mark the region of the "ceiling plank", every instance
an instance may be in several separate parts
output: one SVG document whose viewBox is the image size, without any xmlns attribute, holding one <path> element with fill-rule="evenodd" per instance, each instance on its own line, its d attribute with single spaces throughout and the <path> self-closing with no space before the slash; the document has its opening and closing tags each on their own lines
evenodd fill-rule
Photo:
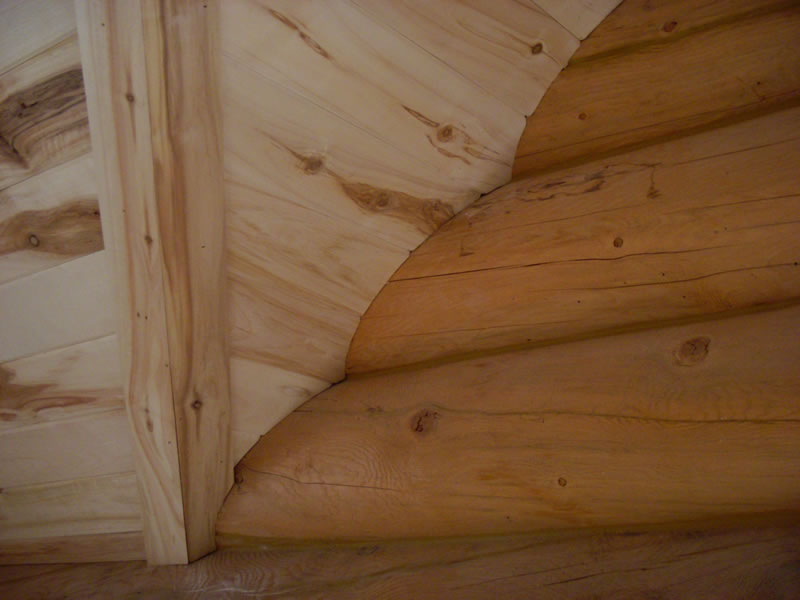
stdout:
<svg viewBox="0 0 800 600">
<path fill-rule="evenodd" d="M 215 515 L 232 482 L 229 441 L 229 389 L 224 327 L 223 225 L 224 221 L 221 153 L 216 95 L 217 9 L 215 2 L 81 0 L 77 3 L 79 30 L 95 159 L 98 169 L 101 212 L 106 245 L 112 253 L 120 313 L 120 336 L 138 475 L 143 496 L 145 549 L 151 564 L 184 563 L 214 550 Z"/>
</svg>

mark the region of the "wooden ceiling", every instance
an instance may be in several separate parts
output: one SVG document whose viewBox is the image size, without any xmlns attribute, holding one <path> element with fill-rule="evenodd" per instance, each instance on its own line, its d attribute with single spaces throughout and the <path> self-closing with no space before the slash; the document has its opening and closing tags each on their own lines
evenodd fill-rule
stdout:
<svg viewBox="0 0 800 600">
<path fill-rule="evenodd" d="M 438 578 L 430 593 L 451 594 L 465 576 L 479 598 L 495 578 L 516 582 L 523 564 L 602 548 L 593 569 L 657 571 L 676 561 L 694 573 L 733 568 L 756 546 L 772 554 L 751 569 L 730 593 L 776 597 L 799 584 L 790 574 L 798 501 L 798 364 L 800 91 L 800 15 L 796 2 L 725 0 L 703 3 L 626 1 L 582 44 L 618 0 L 451 2 L 326 0 L 118 1 L 5 0 L 0 12 L 0 563 L 149 559 L 150 564 L 185 563 L 221 546 L 360 541 L 358 545 L 320 548 L 304 598 L 346 589 L 367 558 L 377 552 L 388 576 L 366 577 L 358 589 L 375 597 L 402 597 L 425 576 Z M 123 593 L 210 592 L 195 580 L 224 582 L 241 560 L 222 553 L 186 571 L 143 571 L 141 565 L 5 572 L 18 579 L 0 590 L 17 596 L 27 577 L 86 597 L 85 578 L 104 577 Z M 520 534 L 545 529 L 574 530 L 515 539 L 444 542 L 439 551 L 475 569 L 447 576 L 413 542 L 376 542 L 392 538 Z M 241 590 L 286 594 L 310 555 L 294 549 L 267 555 L 253 549 L 252 564 L 273 561 L 274 578 L 244 584 Z M 508 593 L 530 593 L 597 576 L 556 559 L 552 575 L 525 576 Z M 701 592 L 696 582 L 672 588 L 666 578 L 640 574 L 639 587 L 669 597 Z M 704 519 L 704 534 L 661 533 L 651 524 Z M 586 586 L 556 588 L 567 598 L 593 591 L 614 598 L 615 584 Z M 742 546 L 731 554 L 713 544 Z"/>
</svg>

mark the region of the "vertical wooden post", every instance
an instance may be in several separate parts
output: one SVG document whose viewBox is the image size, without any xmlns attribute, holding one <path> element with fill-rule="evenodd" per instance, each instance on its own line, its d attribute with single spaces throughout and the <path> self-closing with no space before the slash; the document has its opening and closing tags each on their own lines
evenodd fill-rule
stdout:
<svg viewBox="0 0 800 600">
<path fill-rule="evenodd" d="M 111 250 L 120 309 L 120 337 L 127 378 L 127 396 L 143 502 L 146 552 L 151 564 L 186 563 L 214 550 L 214 518 L 233 480 L 229 443 L 229 390 L 224 311 L 224 213 L 219 115 L 216 94 L 216 3 L 212 0 L 76 0 L 81 47 L 94 154 L 100 185 L 100 203 L 106 247 Z"/>
</svg>

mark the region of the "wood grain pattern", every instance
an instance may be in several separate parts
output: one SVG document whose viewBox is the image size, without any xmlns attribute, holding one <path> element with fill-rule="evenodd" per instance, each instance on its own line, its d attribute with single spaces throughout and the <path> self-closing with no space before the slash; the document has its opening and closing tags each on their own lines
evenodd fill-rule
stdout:
<svg viewBox="0 0 800 600">
<path fill-rule="evenodd" d="M 142 532 L 134 532 L 102 534 L 0 541 L 0 565 L 31 565 L 36 564 L 135 561 L 144 559 L 144 546 Z"/>
<path fill-rule="evenodd" d="M 0 192 L 0 283 L 21 277 L 103 249 L 103 245 L 95 178 L 90 156 L 86 155 L 43 172 Z"/>
<path fill-rule="evenodd" d="M 142 531 L 142 525 L 135 473 L 130 472 L 105 476 L 3 489 L 0 493 L 0 541 L 83 535 Z"/>
<path fill-rule="evenodd" d="M 800 50 L 794 41 L 800 36 L 800 10 L 796 2 L 730 0 L 698 3 L 677 2 L 653 3 L 642 0 L 627 0 L 589 39 L 547 93 L 535 115 L 529 119 L 519 143 L 514 168 L 514 177 L 566 167 L 669 138 L 715 127 L 736 119 L 746 119 L 800 100 Z"/>
<path fill-rule="evenodd" d="M 663 522 L 796 508 L 800 493 L 800 468 L 799 347 L 800 309 L 797 305 L 777 311 L 486 356 L 425 368 L 351 378 L 314 398 L 279 424 L 254 447 L 237 467 L 236 484 L 223 507 L 217 525 L 219 534 L 274 539 L 372 539 L 508 533 L 553 528 Z"/>
<path fill-rule="evenodd" d="M 122 409 L 124 405 L 117 339 L 114 335 L 0 364 L 0 433 L 39 424 L 69 419 Z"/>
<path fill-rule="evenodd" d="M 346 353 L 358 320 L 390 275 L 417 245 L 471 201 L 509 179 L 509 163 L 525 114 L 529 113 L 576 47 L 578 40 L 532 2 L 469 2 L 463 3 L 282 1 L 236 0 L 220 4 L 222 67 L 220 92 L 224 121 L 225 181 L 232 355 L 264 367 L 263 381 L 274 375 L 277 383 L 294 379 L 333 383 L 343 379 Z M 306 394 L 271 393 L 269 402 L 249 407 L 250 397 L 238 395 L 249 383 L 234 380 L 233 409 L 252 417 L 248 431 L 266 431 Z"/>
<path fill-rule="evenodd" d="M 216 83 L 216 4 L 192 2 L 85 2 L 78 3 L 78 18 L 96 159 L 102 174 L 101 205 L 111 237 L 122 312 L 120 323 L 124 373 L 129 373 L 127 393 L 135 440 L 137 467 L 144 497 L 145 541 L 148 560 L 153 563 L 187 562 L 214 549 L 214 518 L 232 480 L 229 443 L 230 414 L 223 300 L 225 296 L 223 257 L 224 210 Z"/>
<path fill-rule="evenodd" d="M 599 23 L 613 10 L 620 4 L 620 0 L 535 0 L 536 4 L 542 8 L 576 36 L 580 39 L 586 38 Z"/>
<path fill-rule="evenodd" d="M 505 0 L 490 2 L 479 0 L 463 3 L 425 2 L 418 0 L 406 0 L 400 3 L 387 0 L 372 1 L 356 0 L 358 7 L 418 44 L 428 52 L 521 114 L 528 115 L 534 111 L 545 91 L 578 47 L 578 40 L 532 1 L 516 2 Z M 520 86 L 519 78 L 531 78 L 537 85 Z"/>
<path fill-rule="evenodd" d="M 348 370 L 362 372 L 466 352 L 587 335 L 664 320 L 689 317 L 789 299 L 800 295 L 800 225 L 795 217 L 800 210 L 800 182 L 795 174 L 800 155 L 800 110 L 794 109 L 756 120 L 540 177 L 524 180 L 500 189 L 469 208 L 419 248 L 378 295 L 361 322 L 349 351 Z"/>
<path fill-rule="evenodd" d="M 3 326 L 0 330 L 0 363 L 110 335 L 115 332 L 114 297 L 108 276 L 105 250 L 69 261 L 46 270 L 0 285 L 0 312 L 3 316 Z"/>
<path fill-rule="evenodd" d="M 122 407 L 116 410 L 72 419 L 39 424 L 0 433 L 0 453 L 3 457 L 0 467 L 0 487 L 6 488 L 69 479 L 75 479 L 109 474 L 133 470 L 132 450 L 126 413 Z"/>
<path fill-rule="evenodd" d="M 686 598 L 759 599 L 769 600 L 788 599 L 800 593 L 798 533 L 797 516 L 741 519 L 736 522 L 681 524 L 671 530 L 630 528 L 619 530 L 490 538 L 455 539 L 431 542 L 405 541 L 297 548 L 266 548 L 219 552 L 186 567 L 147 568 L 141 563 L 5 567 L 0 570 L 0 595 L 22 599 L 53 595 L 63 598 L 245 598 L 260 597 L 306 599 L 447 599 L 472 600 L 497 598 L 578 599 L 658 598 L 662 600 L 682 600 Z"/>
</svg>

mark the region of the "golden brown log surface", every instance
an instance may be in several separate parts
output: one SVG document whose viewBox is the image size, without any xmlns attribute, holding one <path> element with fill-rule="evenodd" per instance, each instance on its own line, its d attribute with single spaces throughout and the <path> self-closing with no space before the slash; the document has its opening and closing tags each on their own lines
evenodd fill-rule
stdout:
<svg viewBox="0 0 800 600">
<path fill-rule="evenodd" d="M 141 562 L 81 565 L 20 566 L 0 568 L 0 594 L 21 600 L 47 597 L 91 599 L 99 598 L 188 599 L 289 598 L 306 600 L 368 598 L 379 600 L 431 599 L 486 600 L 500 597 L 570 600 L 636 598 L 675 600 L 694 598 L 734 600 L 788 600 L 800 594 L 800 533 L 796 516 L 788 515 L 720 523 L 679 524 L 670 528 L 614 530 L 492 538 L 454 539 L 428 542 L 412 541 L 366 543 L 343 546 L 318 546 L 220 551 L 188 566 L 148 568 Z"/>
<path fill-rule="evenodd" d="M 345 539 L 511 533 L 549 528 L 660 522 L 794 508 L 800 499 L 800 408 L 797 403 L 800 386 L 796 366 L 800 360 L 800 309 L 797 305 L 780 310 L 474 358 L 431 367 L 353 377 L 307 402 L 260 440 L 237 467 L 236 484 L 224 504 L 217 525 L 219 534 L 284 539 Z"/>
<path fill-rule="evenodd" d="M 536 112 L 529 119 L 516 151 L 514 178 L 591 160 L 694 131 L 713 128 L 732 120 L 748 118 L 800 99 L 800 46 L 795 42 L 800 36 L 800 6 L 792 0 L 719 0 L 708 2 L 626 0 L 594 31 L 546 93 Z"/>
<path fill-rule="evenodd" d="M 457 216 L 412 254 L 370 305 L 353 339 L 348 356 L 348 372 L 363 372 L 495 348 L 587 336 L 674 319 L 691 318 L 800 297 L 800 181 L 796 175 L 800 157 L 800 109 L 796 108 L 757 119 L 554 173 L 528 178 L 498 189 Z"/>
</svg>

